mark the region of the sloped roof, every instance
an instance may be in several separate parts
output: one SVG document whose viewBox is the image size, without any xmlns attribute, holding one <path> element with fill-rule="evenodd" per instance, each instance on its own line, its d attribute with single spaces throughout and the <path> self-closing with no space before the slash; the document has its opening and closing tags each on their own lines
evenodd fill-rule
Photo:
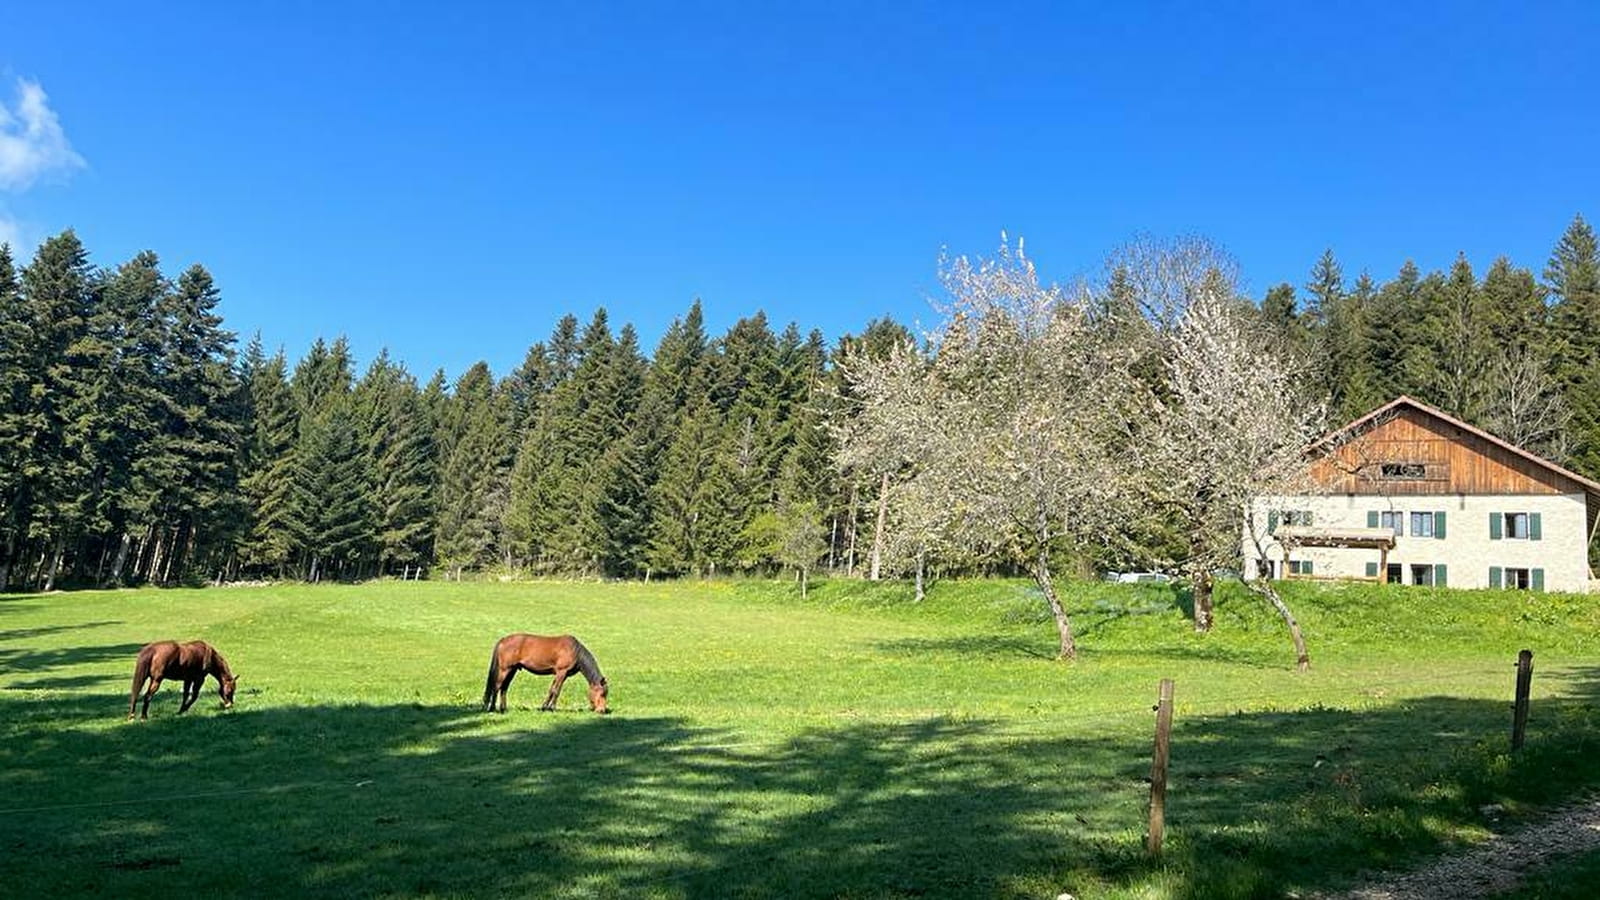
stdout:
<svg viewBox="0 0 1600 900">
<path fill-rule="evenodd" d="M 1359 430 L 1385 415 L 1404 407 L 1408 407 L 1460 429 L 1527 461 L 1580 485 L 1593 500 L 1600 504 L 1600 483 L 1571 471 L 1553 462 L 1504 440 L 1407 395 L 1402 395 L 1394 400 L 1341 427 L 1326 434 L 1311 446 L 1313 451 L 1321 448 L 1339 438 Z"/>
</svg>

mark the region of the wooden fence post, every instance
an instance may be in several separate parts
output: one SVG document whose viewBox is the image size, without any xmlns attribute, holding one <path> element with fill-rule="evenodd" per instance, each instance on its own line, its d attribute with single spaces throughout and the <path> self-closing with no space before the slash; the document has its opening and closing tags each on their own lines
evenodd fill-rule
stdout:
<svg viewBox="0 0 1600 900">
<path fill-rule="evenodd" d="M 1519 652 L 1516 666 L 1517 670 L 1511 747 L 1514 752 L 1523 746 L 1528 713 L 1532 671 L 1532 650 L 1524 649 Z"/>
<path fill-rule="evenodd" d="M 1153 708 L 1157 714 L 1155 739 L 1150 782 L 1149 829 L 1147 837 L 1147 850 L 1152 856 L 1161 854 L 1164 831 L 1164 811 L 1172 714 L 1173 680 L 1163 678 L 1159 684 L 1157 705 Z"/>
</svg>

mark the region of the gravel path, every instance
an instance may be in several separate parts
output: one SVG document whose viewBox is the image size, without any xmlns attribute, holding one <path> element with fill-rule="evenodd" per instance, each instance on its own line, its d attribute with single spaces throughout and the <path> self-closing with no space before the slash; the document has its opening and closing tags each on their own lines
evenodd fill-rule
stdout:
<svg viewBox="0 0 1600 900">
<path fill-rule="evenodd" d="M 1516 888 L 1529 873 L 1559 858 L 1600 847 L 1600 795 L 1566 807 L 1532 825 L 1504 834 L 1497 834 L 1470 851 L 1445 858 L 1403 874 L 1382 875 L 1362 887 L 1343 893 L 1314 895 L 1319 900 L 1449 900 L 1492 896 Z"/>
</svg>

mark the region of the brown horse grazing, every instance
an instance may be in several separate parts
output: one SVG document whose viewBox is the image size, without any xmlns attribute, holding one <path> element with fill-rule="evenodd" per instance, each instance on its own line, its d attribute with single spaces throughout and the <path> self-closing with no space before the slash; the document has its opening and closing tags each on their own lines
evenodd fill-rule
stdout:
<svg viewBox="0 0 1600 900">
<path fill-rule="evenodd" d="M 607 714 L 608 685 L 594 657 L 586 647 L 571 635 L 549 636 L 516 633 L 505 636 L 498 641 L 491 656 L 483 701 L 485 711 L 494 711 L 497 694 L 499 712 L 506 712 L 506 694 L 514 675 L 521 669 L 537 674 L 553 674 L 554 678 L 541 710 L 554 710 L 565 679 L 575 668 L 587 679 L 590 708 L 600 714 Z"/>
<path fill-rule="evenodd" d="M 183 700 L 178 713 L 183 713 L 197 700 L 207 675 L 216 677 L 224 708 L 231 708 L 236 688 L 236 679 L 223 656 L 208 644 L 198 641 L 181 644 L 171 641 L 148 643 L 138 654 L 133 679 L 128 718 L 133 720 L 140 692 L 148 678 L 150 687 L 145 694 L 140 718 L 147 718 L 150 699 L 158 690 L 164 678 L 181 679 L 183 683 Z"/>
</svg>

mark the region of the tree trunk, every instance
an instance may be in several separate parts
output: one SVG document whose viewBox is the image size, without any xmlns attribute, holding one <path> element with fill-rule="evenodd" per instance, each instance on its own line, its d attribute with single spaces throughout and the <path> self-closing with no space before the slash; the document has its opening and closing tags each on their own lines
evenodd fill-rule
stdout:
<svg viewBox="0 0 1600 900">
<path fill-rule="evenodd" d="M 132 538 L 125 530 L 122 534 L 116 558 L 113 563 L 109 578 L 111 583 L 120 585 L 122 581 L 122 574 L 125 566 Z"/>
<path fill-rule="evenodd" d="M 848 531 L 846 557 L 846 577 L 853 577 L 856 560 L 856 546 L 859 497 L 859 486 L 853 482 L 851 488 L 850 511 L 847 527 Z"/>
<path fill-rule="evenodd" d="M 925 598 L 925 549 L 919 548 L 916 559 L 915 578 L 915 601 L 921 603 Z"/>
<path fill-rule="evenodd" d="M 64 551 L 64 538 L 57 536 L 55 547 L 51 553 L 48 573 L 44 582 L 43 591 L 48 592 L 53 590 L 55 580 L 61 564 Z"/>
<path fill-rule="evenodd" d="M 1292 613 L 1276 591 L 1271 582 L 1263 579 L 1256 579 L 1249 583 L 1252 589 L 1265 598 L 1277 611 L 1289 629 L 1297 655 L 1297 668 L 1301 671 L 1308 670 L 1310 663 L 1309 657 L 1301 631 Z"/>
<path fill-rule="evenodd" d="M 808 575 L 806 567 L 800 567 L 800 581 L 802 592 L 802 600 L 806 599 L 808 595 Z"/>
<path fill-rule="evenodd" d="M 1052 581 L 1048 563 L 1048 550 L 1041 547 L 1033 574 L 1038 585 L 1045 597 L 1057 625 L 1060 641 L 1058 659 L 1074 660 L 1076 656 L 1076 648 L 1069 617 L 1057 594 Z"/>
<path fill-rule="evenodd" d="M 875 581 L 880 580 L 882 551 L 886 521 L 888 499 L 889 475 L 886 471 L 881 478 L 875 528 L 871 553 L 870 580 Z"/>
<path fill-rule="evenodd" d="M 836 569 L 838 536 L 838 516 L 835 514 L 831 519 L 831 526 L 828 550 L 827 569 L 830 574 L 835 573 Z M 3 584 L 0 584 L 0 589 L 3 589 Z"/>
<path fill-rule="evenodd" d="M 169 551 L 167 536 L 164 529 L 154 529 L 153 546 L 151 557 L 146 576 L 150 582 L 160 584 L 159 572 L 166 555 Z"/>
<path fill-rule="evenodd" d="M 1193 587 L 1193 602 L 1194 630 L 1198 633 L 1210 632 L 1213 622 L 1213 577 L 1208 573 L 1195 574 L 1191 579 Z"/>
<path fill-rule="evenodd" d="M 10 585 L 13 561 L 17 556 L 19 551 L 17 537 L 15 516 L 13 512 L 8 514 L 8 524 L 7 537 L 2 556 L 0 556 L 0 592 L 8 590 Z"/>
</svg>

